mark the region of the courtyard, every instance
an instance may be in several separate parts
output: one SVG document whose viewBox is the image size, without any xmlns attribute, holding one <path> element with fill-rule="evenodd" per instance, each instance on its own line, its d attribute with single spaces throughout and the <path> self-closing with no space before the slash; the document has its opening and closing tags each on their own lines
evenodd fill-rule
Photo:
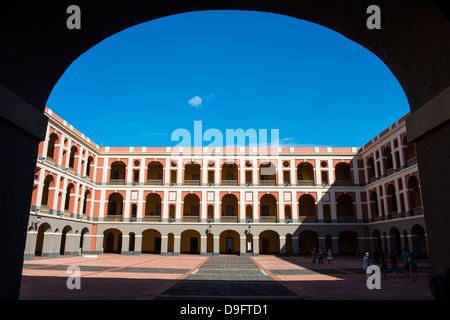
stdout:
<svg viewBox="0 0 450 320">
<path fill-rule="evenodd" d="M 403 265 L 399 264 L 396 278 L 389 267 L 386 279 L 381 279 L 381 289 L 368 289 L 366 285 L 366 274 L 362 270 L 362 258 L 343 256 L 334 258 L 332 264 L 328 264 L 326 258 L 324 264 L 312 263 L 311 257 L 289 257 L 269 255 L 263 255 L 256 257 L 242 257 L 231 255 L 207 257 L 197 255 L 163 256 L 152 254 L 142 254 L 138 256 L 126 256 L 114 254 L 104 254 L 96 256 L 63 256 L 56 258 L 38 258 L 24 261 L 20 295 L 20 300 L 280 300 L 284 301 L 299 300 L 433 300 L 428 288 L 428 281 L 430 273 L 429 261 L 419 260 L 418 264 L 417 281 L 410 280 L 406 275 Z M 70 276 L 78 276 L 79 289 L 69 289 L 67 285 Z M 68 271 L 68 266 L 77 266 L 80 274 Z"/>
</svg>

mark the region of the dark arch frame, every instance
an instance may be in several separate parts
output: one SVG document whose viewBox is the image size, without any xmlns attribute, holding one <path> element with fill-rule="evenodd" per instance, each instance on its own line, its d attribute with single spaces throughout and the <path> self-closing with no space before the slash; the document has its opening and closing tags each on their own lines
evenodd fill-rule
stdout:
<svg viewBox="0 0 450 320">
<path fill-rule="evenodd" d="M 450 265 L 449 249 L 441 243 L 450 224 L 450 217 L 445 215 L 446 201 L 440 194 L 450 194 L 450 170 L 440 171 L 441 160 L 450 157 L 449 148 L 442 148 L 442 143 L 450 140 L 450 114 L 442 111 L 450 96 L 450 31 L 449 15 L 444 10 L 443 2 L 438 0 L 421 1 L 359 0 L 321 1 L 310 0 L 294 1 L 252 2 L 219 0 L 215 2 L 174 0 L 169 3 L 128 1 L 126 10 L 107 1 L 77 1 L 82 10 L 82 30 L 70 30 L 66 28 L 66 8 L 73 3 L 64 0 L 52 2 L 31 2 L 3 1 L 0 6 L 2 21 L 0 36 L 2 47 L 0 54 L 0 100 L 4 108 L 0 108 L 0 132 L 4 154 L 13 154 L 21 158 L 20 162 L 12 162 L 6 157 L 0 160 L 3 167 L 11 167 L 3 178 L 11 183 L 1 187 L 5 200 L 3 204 L 4 211 L 11 213 L 2 221 L 10 227 L 0 235 L 0 242 L 15 244 L 4 248 L 3 254 L 8 256 L 9 264 L 0 266 L 0 271 L 6 279 L 0 292 L 0 299 L 17 299 L 19 295 L 23 258 L 35 166 L 39 142 L 45 139 L 47 119 L 43 114 L 45 103 L 54 85 L 71 63 L 84 52 L 107 37 L 134 25 L 154 19 L 182 12 L 225 9 L 262 11 L 282 14 L 316 23 L 331 29 L 360 44 L 378 56 L 390 69 L 405 91 L 412 113 L 407 122 L 409 142 L 415 142 L 421 184 L 424 190 L 422 197 L 429 243 L 432 269 Z M 366 27 L 367 7 L 376 3 L 382 10 L 382 30 L 370 30 Z"/>
</svg>

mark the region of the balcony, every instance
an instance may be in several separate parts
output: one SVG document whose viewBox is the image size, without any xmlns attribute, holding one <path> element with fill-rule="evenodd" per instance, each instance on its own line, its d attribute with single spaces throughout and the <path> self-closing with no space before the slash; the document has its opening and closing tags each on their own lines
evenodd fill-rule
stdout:
<svg viewBox="0 0 450 320">
<path fill-rule="evenodd" d="M 125 185 L 125 179 L 110 179 L 108 184 L 111 185 Z"/>
<path fill-rule="evenodd" d="M 335 186 L 352 186 L 353 184 L 354 183 L 350 180 L 336 180 L 334 183 Z"/>
<path fill-rule="evenodd" d="M 238 181 L 236 180 L 222 180 L 221 185 L 222 186 L 236 186 L 238 185 Z"/>
<path fill-rule="evenodd" d="M 274 180 L 260 180 L 259 186 L 276 186 L 276 181 Z"/>
<path fill-rule="evenodd" d="M 299 216 L 299 222 L 302 223 L 312 223 L 317 222 L 317 220 L 315 216 Z"/>
<path fill-rule="evenodd" d="M 183 215 L 183 217 L 182 222 L 189 223 L 194 223 L 199 222 L 199 216 L 191 216 Z"/>
<path fill-rule="evenodd" d="M 277 223 L 277 217 L 275 216 L 260 216 L 260 222 L 263 223 Z"/>
<path fill-rule="evenodd" d="M 297 186 L 314 186 L 314 180 L 298 180 L 297 182 Z"/>
<path fill-rule="evenodd" d="M 123 218 L 122 220 L 122 215 L 107 215 L 104 219 L 104 221 L 111 222 L 122 222 Z"/>
<path fill-rule="evenodd" d="M 338 218 L 338 222 L 341 223 L 348 223 L 355 222 L 357 221 L 355 217 L 351 216 L 341 216 L 339 217 Z"/>
<path fill-rule="evenodd" d="M 144 217 L 144 222 L 159 222 L 161 221 L 161 217 L 158 215 L 147 215 L 145 216 Z"/>
<path fill-rule="evenodd" d="M 184 180 L 183 185 L 188 186 L 200 186 L 200 180 Z"/>
<path fill-rule="evenodd" d="M 238 219 L 238 217 L 236 216 L 226 216 L 222 215 L 221 220 L 222 223 L 237 223 Z"/>
<path fill-rule="evenodd" d="M 163 185 L 163 180 L 161 179 L 147 179 L 146 184 L 149 185 Z"/>
</svg>

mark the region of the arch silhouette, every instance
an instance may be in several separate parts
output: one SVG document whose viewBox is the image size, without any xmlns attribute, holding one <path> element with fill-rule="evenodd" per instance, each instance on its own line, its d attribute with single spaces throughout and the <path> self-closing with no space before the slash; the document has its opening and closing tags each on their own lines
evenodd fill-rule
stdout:
<svg viewBox="0 0 450 320">
<path fill-rule="evenodd" d="M 1 158 L 1 166 L 10 168 L 3 180 L 12 182 L 2 188 L 4 197 L 3 210 L 10 213 L 3 222 L 10 227 L 0 235 L 1 243 L 15 243 L 4 250 L 3 254 L 9 257 L 9 264 L 0 267 L 5 280 L 0 293 L 2 298 L 18 299 L 26 233 L 38 142 L 44 140 L 47 120 L 43 114 L 45 103 L 53 87 L 70 64 L 84 52 L 104 39 L 122 30 L 143 22 L 178 13 L 193 11 L 227 9 L 271 12 L 306 20 L 330 28 L 363 46 L 375 54 L 388 66 L 403 88 L 408 99 L 412 113 L 407 123 L 409 141 L 415 141 L 421 184 L 424 190 L 422 197 L 429 242 L 432 269 L 450 265 L 449 248 L 441 243 L 450 224 L 450 217 L 446 216 L 446 200 L 441 194 L 450 194 L 450 170 L 442 170 L 442 160 L 450 156 L 449 148 L 442 148 L 440 141 L 450 141 L 450 114 L 441 112 L 450 96 L 450 63 L 450 22 L 439 0 L 418 2 L 381 0 L 376 2 L 382 9 L 382 29 L 369 31 L 366 26 L 366 10 L 370 2 L 355 0 L 346 0 L 326 2 L 312 0 L 267 2 L 193 1 L 177 0 L 169 3 L 128 1 L 126 10 L 121 6 L 115 6 L 106 1 L 81 2 L 83 21 L 81 30 L 70 30 L 65 28 L 67 16 L 63 14 L 72 2 L 60 1 L 53 3 L 5 1 L 2 5 L 3 22 L 0 28 L 0 39 L 2 46 L 0 57 L 0 96 L 5 107 L 0 109 L 0 128 L 5 154 L 13 154 L 21 158 L 20 162 L 11 162 L 7 157 Z M 47 28 L 38 28 L 44 20 Z"/>
</svg>

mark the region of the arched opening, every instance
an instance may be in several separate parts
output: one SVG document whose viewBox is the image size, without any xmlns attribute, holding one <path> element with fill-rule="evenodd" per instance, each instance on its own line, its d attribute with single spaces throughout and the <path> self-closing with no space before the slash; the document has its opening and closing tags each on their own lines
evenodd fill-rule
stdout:
<svg viewBox="0 0 450 320">
<path fill-rule="evenodd" d="M 421 225 L 416 224 L 412 227 L 411 232 L 411 236 L 413 251 L 415 255 L 421 259 L 428 259 L 428 248 L 426 235 L 425 230 Z"/>
<path fill-rule="evenodd" d="M 370 206 L 372 218 L 373 221 L 378 221 L 380 218 L 379 208 L 378 203 L 378 199 L 376 191 L 372 191 L 370 195 Z"/>
<path fill-rule="evenodd" d="M 106 217 L 105 217 L 107 221 L 121 221 L 122 217 L 123 209 L 123 196 L 119 193 L 113 193 L 109 195 L 108 200 L 107 213 Z"/>
<path fill-rule="evenodd" d="M 59 251 L 60 255 L 65 255 L 67 250 L 66 249 L 66 236 L 68 233 L 72 233 L 72 228 L 69 226 L 65 226 L 62 231 L 60 245 L 60 249 Z"/>
<path fill-rule="evenodd" d="M 147 184 L 154 185 L 159 185 L 163 184 L 163 174 L 164 168 L 162 164 L 157 161 L 153 161 L 148 164 L 147 171 Z"/>
<path fill-rule="evenodd" d="M 387 189 L 386 194 L 387 198 L 388 206 L 389 213 L 391 218 L 396 218 L 398 214 L 398 209 L 396 192 L 395 187 L 391 184 L 390 184 Z"/>
<path fill-rule="evenodd" d="M 112 185 L 123 185 L 125 184 L 126 174 L 126 166 L 124 162 L 120 161 L 116 161 L 111 164 L 110 178 L 108 182 Z"/>
<path fill-rule="evenodd" d="M 345 255 L 353 255 L 357 254 L 358 248 L 358 238 L 356 232 L 349 230 L 348 230 L 340 232 L 338 237 L 339 245 L 339 250 L 340 254 Z"/>
<path fill-rule="evenodd" d="M 92 179 L 92 176 L 90 176 L 94 173 L 93 172 L 91 168 L 91 167 L 93 164 L 94 160 L 92 156 L 89 156 L 87 160 L 86 167 L 85 176 L 89 178 L 90 179 Z"/>
<path fill-rule="evenodd" d="M 146 229 L 142 234 L 142 247 L 141 252 L 144 253 L 148 253 L 157 254 L 161 253 L 161 233 L 158 231 L 154 229 Z"/>
<path fill-rule="evenodd" d="M 260 176 L 259 174 L 260 185 L 265 186 L 275 186 L 276 184 L 276 166 L 271 162 L 265 162 L 260 164 L 259 170 Z"/>
<path fill-rule="evenodd" d="M 381 252 L 383 247 L 382 246 L 382 242 L 380 230 L 376 229 L 372 231 L 372 250 L 376 250 L 375 249 L 379 252 Z"/>
<path fill-rule="evenodd" d="M 247 205 L 246 208 L 246 220 L 248 221 L 252 221 L 253 219 L 253 209 L 252 205 Z"/>
<path fill-rule="evenodd" d="M 131 206 L 131 210 L 130 217 L 133 221 L 136 221 L 137 215 L 137 206 L 136 204 L 132 204 Z"/>
<path fill-rule="evenodd" d="M 392 227 L 389 232 L 390 245 L 391 253 L 392 253 L 398 257 L 400 257 L 402 252 L 402 248 L 401 243 L 400 234 L 399 230 L 396 227 Z"/>
<path fill-rule="evenodd" d="M 300 221 L 305 222 L 314 222 L 317 220 L 316 213 L 316 208 L 315 201 L 314 197 L 309 194 L 303 194 L 299 199 L 299 217 Z"/>
<path fill-rule="evenodd" d="M 144 220 L 147 221 L 155 222 L 159 222 L 161 219 L 161 198 L 159 194 L 155 193 L 150 193 L 146 196 L 145 213 Z"/>
<path fill-rule="evenodd" d="M 356 219 L 354 213 L 353 204 L 353 200 L 351 196 L 347 194 L 342 194 L 344 195 L 340 195 L 337 201 L 337 207 L 338 221 L 341 222 L 352 222 L 356 221 Z"/>
<path fill-rule="evenodd" d="M 260 202 L 260 222 L 276 222 L 278 218 L 277 201 L 274 195 L 270 194 L 266 194 L 261 197 Z"/>
<path fill-rule="evenodd" d="M 73 202 L 75 199 L 72 200 L 72 195 L 75 190 L 75 188 L 73 184 L 71 183 L 67 185 L 65 196 L 65 201 L 64 208 L 65 214 L 70 214 L 72 209 L 73 209 Z"/>
<path fill-rule="evenodd" d="M 170 220 L 174 220 L 175 218 L 175 205 L 171 204 L 170 206 L 169 204 L 169 218 Z"/>
<path fill-rule="evenodd" d="M 201 169 L 200 164 L 199 164 L 195 162 L 190 162 L 185 165 L 185 169 L 184 182 L 185 185 L 200 185 L 201 183 Z"/>
<path fill-rule="evenodd" d="M 299 245 L 299 254 L 304 255 L 311 255 L 311 253 L 315 248 L 316 252 L 319 248 L 318 235 L 315 231 L 309 230 L 305 230 L 300 233 L 298 237 Z"/>
<path fill-rule="evenodd" d="M 285 221 L 292 221 L 292 212 L 291 205 L 286 205 L 284 209 L 285 219 Z"/>
<path fill-rule="evenodd" d="M 58 140 L 58 135 L 55 133 L 51 133 L 49 136 L 47 151 L 47 159 L 50 159 L 54 161 L 57 159 L 55 159 L 56 153 L 55 155 L 56 145 L 57 143 L 59 139 Z"/>
<path fill-rule="evenodd" d="M 130 253 L 134 253 L 135 249 L 135 234 L 134 232 L 130 232 L 129 235 L 129 243 L 128 250 Z"/>
<path fill-rule="evenodd" d="M 347 185 L 351 185 L 353 184 L 352 180 L 351 175 L 350 165 L 345 162 L 341 162 L 335 165 L 335 185 L 341 185 L 339 186 Z"/>
<path fill-rule="evenodd" d="M 374 159 L 371 157 L 369 157 L 367 163 L 367 175 L 369 179 L 370 182 L 374 181 L 375 177 L 376 177 L 375 164 Z"/>
<path fill-rule="evenodd" d="M 422 213 L 422 204 L 421 193 L 418 180 L 415 176 L 411 176 L 408 181 L 408 196 L 410 204 L 411 211 L 410 214 L 418 214 Z"/>
<path fill-rule="evenodd" d="M 331 212 L 330 205 L 326 204 L 327 205 L 323 205 L 323 210 L 324 222 L 329 223 L 331 222 Z"/>
<path fill-rule="evenodd" d="M 448 25 L 445 12 L 437 2 L 414 3 L 399 10 L 386 10 L 390 21 L 394 21 L 404 28 L 392 28 L 390 37 L 386 41 L 384 33 L 367 33 L 366 26 L 358 19 L 351 19 L 346 23 L 342 23 L 342 16 L 350 17 L 357 16 L 363 7 L 342 5 L 342 0 L 323 7 L 309 2 L 300 3 L 294 9 L 279 3 L 247 5 L 237 4 L 225 8 L 260 10 L 271 12 L 282 12 L 296 18 L 309 18 L 312 22 L 325 25 L 359 43 L 365 44 L 367 48 L 379 56 L 395 73 L 407 94 L 413 112 L 417 110 L 446 88 L 448 68 L 444 62 L 448 60 L 448 49 L 438 46 L 448 38 Z M 5 16 L 9 17 L 3 27 L 7 30 L 18 30 L 20 37 L 17 41 L 8 42 L 4 47 L 5 55 L 2 59 L 4 83 L 5 88 L 9 88 L 21 98 L 29 102 L 39 111 L 43 110 L 48 94 L 64 71 L 78 56 L 101 40 L 117 32 L 147 19 L 160 17 L 180 12 L 180 7 L 165 5 L 158 6 L 150 2 L 125 10 L 121 7 L 109 8 L 110 13 L 98 16 L 99 22 L 83 37 L 65 37 L 72 31 L 56 27 L 61 21 L 50 18 L 67 9 L 64 3 L 50 7 L 34 5 L 24 6 L 24 11 L 18 11 L 12 6 L 5 8 Z M 441 221 L 446 223 L 445 206 L 445 199 L 438 200 L 442 196 L 432 190 L 425 193 L 427 204 L 436 202 L 427 210 L 438 226 Z M 429 157 L 434 164 L 427 166 L 423 175 L 428 177 L 423 182 L 424 186 L 432 186 L 433 168 L 448 154 L 446 150 Z M 19 50 L 25 42 L 47 43 L 46 39 L 62 39 L 49 51 L 46 46 L 29 46 L 29 50 Z M 448 126 L 444 125 L 445 130 L 427 133 L 431 141 L 448 141 L 443 137 L 448 137 Z M 21 149 L 23 154 L 29 154 L 29 159 L 35 158 L 31 144 L 25 148 L 18 142 L 15 147 L 10 147 L 10 155 Z M 181 11 L 224 8 L 209 4 L 183 7 Z M 432 154 L 431 146 L 435 145 L 426 141 L 418 144 L 419 154 Z M 8 130 L 13 138 L 19 142 L 25 140 L 26 133 L 15 128 Z M 428 13 L 422 17 L 426 20 L 409 19 L 414 10 L 421 10 Z M 11 241 L 19 247 L 24 237 L 18 226 L 11 234 L 17 233 L 18 241 Z M 415 24 L 426 25 L 426 21 L 437 21 L 428 26 L 427 32 L 422 32 L 422 28 L 414 28 Z M 45 20 L 49 25 L 45 28 L 33 28 L 39 20 Z M 17 202 L 15 198 L 5 202 L 8 212 Z M 14 174 L 23 172 L 22 178 L 26 178 L 32 170 L 14 170 Z M 446 236 L 437 230 L 430 233 L 440 241 L 440 236 Z M 101 12 L 101 4 L 92 4 L 94 12 Z M 411 59 L 404 59 L 404 52 L 412 52 Z M 24 161 L 22 168 L 33 169 L 33 165 L 28 164 Z M 425 73 L 417 72 L 411 65 L 419 66 Z M 33 19 L 15 19 L 23 15 L 37 18 Z M 28 209 L 17 208 L 15 212 L 25 213 Z M 64 51 L 64 59 L 53 58 Z M 400 50 L 388 50 L 395 43 Z M 21 221 L 24 226 L 28 217 L 24 215 Z M 10 214 L 15 220 L 20 214 Z M 22 80 L 21 75 L 28 75 L 27 79 Z M 22 191 L 21 195 L 25 199 L 27 193 Z M 436 265 L 449 265 L 445 261 Z M 19 51 L 24 53 L 19 55 L 12 54 Z M 7 165 L 6 158 L 2 167 Z M 23 28 L 14 27 L 23 24 Z M 424 81 L 432 78 L 436 81 Z M 441 247 L 435 247 L 438 253 Z M 24 179 L 17 179 L 21 184 Z M 71 44 L 68 51 L 67 43 Z M 15 178 L 12 172 L 10 177 Z M 393 3 L 394 8 L 399 8 Z"/>
<path fill-rule="evenodd" d="M 276 232 L 272 230 L 266 230 L 262 232 L 261 232 L 259 236 L 259 242 L 260 254 L 279 254 L 280 252 L 280 247 L 279 234 Z"/>
<path fill-rule="evenodd" d="M 386 147 L 383 152 L 383 163 L 385 172 L 383 172 L 387 175 L 392 173 L 393 171 L 393 160 L 391 148 L 387 147 Z"/>
<path fill-rule="evenodd" d="M 200 252 L 201 239 L 200 234 L 198 231 L 192 230 L 186 230 L 181 233 L 180 252 L 180 253 L 199 254 Z"/>
<path fill-rule="evenodd" d="M 38 230 L 37 239 L 36 237 L 35 255 L 37 256 L 45 256 L 45 254 L 43 255 L 44 249 L 44 243 L 45 233 L 51 232 L 51 228 L 49 224 L 48 223 L 44 223 L 39 226 Z"/>
<path fill-rule="evenodd" d="M 415 144 L 411 142 L 409 143 L 408 144 L 407 137 L 406 135 L 403 139 L 403 145 L 402 145 L 404 153 L 404 157 L 407 166 L 414 164 L 416 161 L 416 151 Z"/>
<path fill-rule="evenodd" d="M 239 208 L 238 201 L 237 197 L 233 194 L 227 194 L 222 197 L 222 201 L 221 220 L 223 222 L 237 222 L 239 214 Z"/>
<path fill-rule="evenodd" d="M 307 186 L 311 186 L 314 185 L 314 169 L 312 165 L 307 162 L 303 162 L 297 165 L 297 185 Z"/>
<path fill-rule="evenodd" d="M 85 236 L 89 234 L 89 229 L 85 227 L 85 228 L 82 229 L 80 239 L 79 245 L 80 251 L 81 253 L 85 253 L 84 250 L 84 246 Z"/>
<path fill-rule="evenodd" d="M 239 254 L 240 252 L 240 238 L 239 233 L 233 230 L 226 230 L 220 233 L 220 253 L 223 254 Z"/>
<path fill-rule="evenodd" d="M 84 215 L 87 215 L 89 213 L 88 206 L 88 200 L 91 200 L 91 194 L 90 190 L 86 190 L 83 198 L 82 211 L 80 212 Z"/>
<path fill-rule="evenodd" d="M 200 201 L 199 197 L 195 194 L 192 193 L 185 196 L 183 204 L 183 214 L 182 218 L 184 222 L 198 222 L 200 214 Z"/>
<path fill-rule="evenodd" d="M 76 166 L 78 162 L 75 160 L 77 160 L 76 158 L 78 155 L 78 149 L 76 146 L 72 146 L 70 151 L 69 162 L 69 169 L 75 170 L 77 169 Z M 74 172 L 73 170 L 72 172 Z"/>
<path fill-rule="evenodd" d="M 48 212 L 49 208 L 49 203 L 53 200 L 54 192 L 49 189 L 54 187 L 54 181 L 53 177 L 50 175 L 45 178 L 43 187 L 42 191 L 41 206 L 41 210 L 45 212 Z M 52 195 L 51 197 L 49 196 Z"/>
<path fill-rule="evenodd" d="M 104 231 L 103 236 L 103 252 L 106 253 L 118 253 L 120 254 L 122 250 L 122 232 L 117 229 L 108 229 Z"/>
<path fill-rule="evenodd" d="M 237 186 L 239 182 L 239 176 L 238 174 L 239 170 L 237 164 L 233 162 L 225 162 L 222 166 L 222 185 L 235 186 Z"/>
</svg>

